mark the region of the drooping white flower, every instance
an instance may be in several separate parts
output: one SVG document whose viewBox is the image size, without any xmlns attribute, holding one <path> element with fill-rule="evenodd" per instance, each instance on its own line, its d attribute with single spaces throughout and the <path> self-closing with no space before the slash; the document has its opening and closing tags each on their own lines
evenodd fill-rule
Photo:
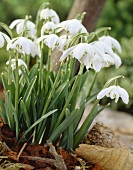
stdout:
<svg viewBox="0 0 133 170">
<path fill-rule="evenodd" d="M 103 67 L 109 67 L 111 65 L 115 65 L 116 68 L 119 68 L 122 63 L 122 62 L 119 56 L 115 53 L 114 52 L 111 47 L 105 44 L 106 43 L 101 41 L 97 40 L 99 41 L 95 41 L 91 43 L 93 45 L 101 51 L 102 54 L 103 52 Z"/>
<path fill-rule="evenodd" d="M 33 43 L 33 48 L 31 48 L 31 57 L 34 58 L 35 56 L 39 56 L 40 52 L 40 51 L 37 44 L 34 42 Z"/>
<path fill-rule="evenodd" d="M 7 43 L 10 41 L 10 38 L 5 34 L 1 32 L 0 33 L 0 47 L 1 49 L 4 45 L 5 40 Z"/>
<path fill-rule="evenodd" d="M 120 54 L 121 52 L 121 47 L 119 42 L 114 38 L 110 36 L 103 36 L 100 38 L 98 39 L 103 42 L 111 48 L 117 49 Z"/>
<path fill-rule="evenodd" d="M 115 67 L 118 68 L 119 68 L 122 63 L 121 59 L 115 52 L 114 63 Z"/>
<path fill-rule="evenodd" d="M 18 19 L 16 20 L 15 20 L 11 23 L 9 27 L 11 28 L 9 29 L 13 29 L 16 25 L 16 30 L 17 34 L 20 34 L 24 29 L 28 29 L 27 30 L 29 37 L 34 38 L 36 33 L 35 24 L 32 22 L 28 20 L 22 19 Z"/>
<path fill-rule="evenodd" d="M 66 30 L 68 34 L 73 35 L 79 33 L 87 33 L 87 30 L 86 29 L 79 20 L 75 19 L 71 19 L 73 20 L 68 20 L 64 21 L 59 24 L 58 23 L 57 29 L 58 27 L 57 32 L 60 32 L 62 30 Z"/>
<path fill-rule="evenodd" d="M 77 45 L 67 49 L 67 50 L 63 52 L 63 54 L 60 59 L 60 61 L 63 61 L 66 57 L 71 56 L 73 58 L 79 59 L 78 60 L 79 62 L 84 64 L 85 65 L 87 69 L 92 68 L 97 72 L 99 72 L 102 67 L 103 57 L 102 59 L 102 54 L 99 49 L 98 49 L 91 44 L 83 43 L 81 43 Z"/>
<path fill-rule="evenodd" d="M 71 36 L 67 35 L 61 35 L 60 37 L 62 41 L 62 49 L 63 51 L 67 49 L 68 49 L 69 44 L 71 40 Z"/>
<path fill-rule="evenodd" d="M 46 45 L 53 50 L 56 48 L 59 48 L 57 49 L 62 50 L 62 42 L 60 38 L 55 34 L 51 34 L 49 35 L 41 36 L 41 37 L 37 39 L 37 43 L 41 42 L 42 41 L 43 41 L 45 45 Z"/>
<path fill-rule="evenodd" d="M 110 55 L 112 57 L 114 57 L 114 53 L 111 47 L 110 47 L 103 42 L 98 40 L 99 41 L 95 41 L 91 43 L 93 45 L 97 48 L 104 54 L 104 53 Z"/>
<path fill-rule="evenodd" d="M 58 15 L 53 9 L 45 8 L 46 9 L 42 9 L 40 13 L 40 20 L 44 19 L 45 20 L 46 20 L 50 18 L 50 21 L 54 22 L 55 24 L 59 24 L 60 20 Z"/>
<path fill-rule="evenodd" d="M 6 65 L 12 64 L 11 65 L 12 70 L 14 70 L 16 69 L 16 59 L 11 59 L 11 60 L 6 62 Z M 26 64 L 22 59 L 18 59 L 18 67 L 24 66 L 27 70 L 27 65 Z M 22 72 L 19 68 L 19 76 Z"/>
<path fill-rule="evenodd" d="M 7 45 L 7 50 L 12 49 L 14 49 L 21 53 L 28 54 L 28 55 L 32 53 L 31 52 L 34 47 L 34 43 L 29 39 L 25 37 L 18 37 L 16 38 L 15 38 L 9 41 L 9 43 Z"/>
<path fill-rule="evenodd" d="M 53 33 L 56 28 L 56 24 L 53 22 L 48 22 L 44 24 L 41 29 L 41 36 L 45 35 L 43 34 L 46 33 Z"/>
<path fill-rule="evenodd" d="M 112 98 L 110 99 L 115 99 L 116 104 L 117 103 L 119 98 L 121 97 L 121 98 L 125 104 L 128 104 L 129 100 L 129 96 L 126 90 L 120 87 L 121 86 L 116 86 L 115 85 L 111 86 L 102 90 L 102 92 L 101 90 L 97 96 L 97 99 L 101 99 L 105 96 Z"/>
</svg>

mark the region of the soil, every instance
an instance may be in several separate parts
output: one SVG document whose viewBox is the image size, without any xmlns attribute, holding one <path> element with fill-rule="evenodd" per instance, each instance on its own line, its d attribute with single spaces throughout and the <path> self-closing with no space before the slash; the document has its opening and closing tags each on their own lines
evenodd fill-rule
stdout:
<svg viewBox="0 0 133 170">
<path fill-rule="evenodd" d="M 0 164 L 2 164 L 5 160 L 15 164 L 16 163 L 21 163 L 21 164 L 23 168 L 19 168 L 21 169 L 30 170 L 30 169 L 41 170 L 72 170 L 77 169 L 100 170 L 100 167 L 96 165 L 93 165 L 76 156 L 74 153 L 68 153 L 65 149 L 61 148 L 57 148 L 57 146 L 53 146 L 50 142 L 47 145 L 47 147 L 37 144 L 31 145 L 27 143 L 22 143 L 21 145 L 17 145 L 16 139 L 14 134 L 6 123 L 4 125 L 2 119 L 0 119 L 0 142 L 1 140 L 0 146 L 0 150 L 1 156 L 6 156 L 7 158 L 6 159 L 2 158 Z"/>
<path fill-rule="evenodd" d="M 101 170 L 101 169 L 98 165 L 94 164 L 93 165 L 88 162 L 86 162 L 83 158 L 79 157 L 74 153 L 70 153 L 66 151 L 66 150 L 62 148 L 58 148 L 58 146 L 54 146 L 50 143 L 48 143 L 45 147 L 41 145 L 37 144 L 31 145 L 27 143 L 21 143 L 21 145 L 17 145 L 16 139 L 14 134 L 11 130 L 8 125 L 3 123 L 2 119 L 0 117 L 0 158 L 1 156 L 0 163 L 0 170 L 2 165 L 7 162 L 13 163 L 10 169 L 8 167 L 8 170 L 14 170 L 13 165 L 17 163 L 18 165 L 18 162 L 21 167 L 20 169 L 29 170 L 33 169 L 36 170 Z M 114 131 L 117 136 L 121 138 L 123 134 L 123 141 L 126 141 L 125 144 L 131 149 L 132 149 L 132 145 L 133 135 L 132 127 L 133 124 L 130 117 L 129 120 L 131 121 L 127 121 L 128 117 L 126 113 L 124 118 L 120 114 L 115 114 L 114 116 L 114 111 L 111 112 L 110 110 L 104 110 L 106 111 L 100 114 L 102 115 L 98 117 L 93 121 L 95 122 L 97 121 L 105 124 L 105 125 L 110 127 Z M 0 86 L 0 95 L 4 101 L 4 98 L 3 90 Z M 84 119 L 89 111 L 91 106 L 89 106 L 86 110 L 85 114 L 83 119 Z M 129 143 L 127 143 L 127 135 L 131 137 L 132 139 Z M 108 133 L 113 133 L 106 126 L 106 130 L 108 130 Z M 92 130 L 90 136 L 94 138 L 92 134 Z M 100 141 L 101 139 L 101 131 L 100 133 Z M 124 124 L 120 122 L 123 122 L 124 119 Z M 105 132 L 104 134 L 103 132 L 104 136 L 105 138 Z M 116 138 L 113 138 L 113 142 L 114 140 Z M 104 141 L 102 141 L 103 145 Z M 98 130 L 96 133 L 97 134 Z M 84 139 L 87 140 L 89 139 Z"/>
</svg>

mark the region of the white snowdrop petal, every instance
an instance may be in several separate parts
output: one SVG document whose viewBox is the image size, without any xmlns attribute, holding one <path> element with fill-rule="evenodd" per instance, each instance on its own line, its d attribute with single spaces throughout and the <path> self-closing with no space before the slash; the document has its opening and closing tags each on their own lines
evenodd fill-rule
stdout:
<svg viewBox="0 0 133 170">
<path fill-rule="evenodd" d="M 60 61 L 62 61 L 69 56 L 75 47 L 74 45 L 73 47 L 69 48 L 65 51 L 63 53 L 61 57 L 60 56 Z"/>
<path fill-rule="evenodd" d="M 10 40 L 10 39 L 6 34 L 2 33 L 2 35 L 5 39 L 7 42 L 7 44 Z"/>
<path fill-rule="evenodd" d="M 120 54 L 121 52 L 121 48 L 120 44 L 115 38 L 111 37 L 110 37 L 112 41 L 112 48 L 113 48 L 117 49 Z"/>
<path fill-rule="evenodd" d="M 118 50 L 118 52 L 122 53 L 121 52 L 121 47 L 118 41 L 114 38 L 110 36 L 104 36 L 98 39 L 102 41 L 112 48 L 114 48 Z"/>
<path fill-rule="evenodd" d="M 59 24 L 58 23 L 57 29 L 58 27 L 57 32 L 59 32 L 64 29 L 65 31 L 66 29 L 66 33 L 67 32 L 71 35 L 75 34 L 79 32 L 83 33 L 87 33 L 87 32 L 86 28 L 82 25 L 80 21 L 76 19 L 74 19 L 70 20 L 64 21 Z"/>
<path fill-rule="evenodd" d="M 109 88 L 106 88 L 102 90 L 98 93 L 97 98 L 97 99 L 101 99 L 109 92 Z"/>
<path fill-rule="evenodd" d="M 113 99 L 115 99 L 116 104 L 120 96 L 116 86 L 111 90 L 110 94 L 110 98 Z"/>
<path fill-rule="evenodd" d="M 45 8 L 46 9 L 42 9 L 40 13 L 40 19 L 43 20 L 41 19 L 46 19 L 50 17 L 51 17 L 52 22 L 56 23 L 54 24 L 59 24 L 60 20 L 58 15 L 57 14 L 53 9 Z"/>
<path fill-rule="evenodd" d="M 2 34 L 0 32 L 0 47 L 1 49 L 4 45 L 4 39 Z"/>
<path fill-rule="evenodd" d="M 22 19 L 18 19 L 14 20 L 10 25 L 9 28 L 12 29 L 19 23 L 24 20 Z"/>
<path fill-rule="evenodd" d="M 29 55 L 31 51 L 30 44 L 27 44 L 23 43 L 22 46 L 22 48 L 25 53 L 25 54 Z"/>
<path fill-rule="evenodd" d="M 79 43 L 75 49 L 74 48 L 73 54 L 74 58 L 78 59 L 82 58 L 85 52 L 84 44 L 80 43 L 80 45 Z"/>
<path fill-rule="evenodd" d="M 129 96 L 127 92 L 123 87 L 122 89 L 119 85 L 118 87 L 118 90 L 120 94 L 120 96 L 125 104 L 128 104 L 129 100 Z"/>
<path fill-rule="evenodd" d="M 116 68 L 119 68 L 122 63 L 121 59 L 115 52 L 114 55 L 115 53 L 114 62 Z"/>
<path fill-rule="evenodd" d="M 42 36 L 37 39 L 37 43 L 39 43 L 48 36 Z"/>
<path fill-rule="evenodd" d="M 17 34 L 20 34 L 24 29 L 24 21 L 23 21 L 16 26 L 16 30 Z"/>
<path fill-rule="evenodd" d="M 100 71 L 102 67 L 102 63 L 101 60 L 95 57 L 93 61 L 93 67 L 96 72 L 99 72 Z"/>
</svg>

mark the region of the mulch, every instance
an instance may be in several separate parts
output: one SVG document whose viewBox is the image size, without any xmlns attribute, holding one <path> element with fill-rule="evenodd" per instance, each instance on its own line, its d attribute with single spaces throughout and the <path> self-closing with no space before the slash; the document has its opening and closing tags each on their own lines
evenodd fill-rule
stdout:
<svg viewBox="0 0 133 170">
<path fill-rule="evenodd" d="M 91 165 L 90 163 L 86 162 L 81 158 L 77 157 L 74 153 L 70 153 L 66 150 L 62 148 L 58 148 L 57 146 L 53 146 L 51 142 L 48 142 L 47 146 L 43 146 L 39 144 L 29 145 L 31 144 L 26 143 L 22 143 L 19 145 L 17 145 L 15 134 L 13 133 L 8 125 L 3 123 L 2 119 L 0 117 L 0 156 L 5 156 L 7 157 L 0 160 L 0 165 L 6 160 L 7 160 L 11 163 L 20 163 L 22 166 L 21 170 L 32 170 L 30 169 L 39 170 L 81 170 L 100 170 L 100 167 L 96 165 Z"/>
</svg>

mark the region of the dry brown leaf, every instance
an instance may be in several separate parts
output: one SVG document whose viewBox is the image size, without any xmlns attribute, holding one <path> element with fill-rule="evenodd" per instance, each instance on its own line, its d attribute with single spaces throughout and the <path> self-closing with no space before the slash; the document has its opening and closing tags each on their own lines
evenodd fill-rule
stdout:
<svg viewBox="0 0 133 170">
<path fill-rule="evenodd" d="M 79 156 L 85 159 L 85 160 L 94 164 L 98 164 L 101 168 L 103 170 L 133 170 L 133 155 L 130 151 L 129 149 L 125 148 L 107 148 L 99 146 L 83 144 L 79 145 L 79 148 L 77 148 L 75 153 Z"/>
</svg>

